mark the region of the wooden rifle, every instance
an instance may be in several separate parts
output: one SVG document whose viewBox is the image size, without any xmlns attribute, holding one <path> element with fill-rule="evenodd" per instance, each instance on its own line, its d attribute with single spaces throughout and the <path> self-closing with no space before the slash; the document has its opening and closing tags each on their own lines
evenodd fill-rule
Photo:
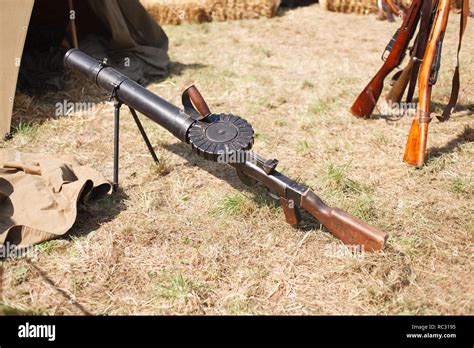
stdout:
<svg viewBox="0 0 474 348">
<path fill-rule="evenodd" d="M 450 0 L 439 0 L 439 2 L 433 22 L 426 49 L 420 69 L 418 88 L 419 90 L 419 106 L 416 114 L 412 121 L 411 127 L 405 149 L 403 160 L 412 165 L 419 166 L 423 165 L 425 156 L 429 122 L 431 121 L 430 110 L 430 103 L 432 87 L 436 82 L 440 65 L 443 38 L 444 38 L 450 10 Z"/>
<path fill-rule="evenodd" d="M 402 25 L 393 36 L 383 53 L 381 59 L 385 61 L 380 69 L 356 99 L 350 109 L 353 115 L 364 118 L 370 117 L 380 96 L 383 89 L 384 80 L 403 60 L 407 48 L 416 28 L 419 18 L 420 11 L 423 0 L 414 0 L 408 11 L 406 16 L 403 21 Z M 389 52 L 387 57 L 384 55 Z"/>
</svg>

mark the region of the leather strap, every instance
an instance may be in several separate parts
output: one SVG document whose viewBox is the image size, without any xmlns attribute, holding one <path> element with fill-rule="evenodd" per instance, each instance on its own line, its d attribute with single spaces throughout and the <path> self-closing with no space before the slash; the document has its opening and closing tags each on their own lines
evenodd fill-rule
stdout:
<svg viewBox="0 0 474 348">
<path fill-rule="evenodd" d="M 192 99 L 190 93 L 191 92 L 196 89 L 194 85 L 192 85 L 186 89 L 182 94 L 182 103 L 184 107 L 184 111 L 195 120 L 199 120 L 203 119 L 206 115 L 202 115 L 198 110 L 197 111 L 192 101 Z"/>
<path fill-rule="evenodd" d="M 462 6 L 460 20 L 460 24 L 459 39 L 457 53 L 457 63 L 455 69 L 454 76 L 453 74 L 451 93 L 449 101 L 443 111 L 442 116 L 437 116 L 438 120 L 441 122 L 447 121 L 450 117 L 451 113 L 457 102 L 459 94 L 460 86 L 459 58 L 459 53 L 461 48 L 463 35 L 467 24 L 467 20 L 469 12 L 469 0 L 462 0 Z"/>
</svg>

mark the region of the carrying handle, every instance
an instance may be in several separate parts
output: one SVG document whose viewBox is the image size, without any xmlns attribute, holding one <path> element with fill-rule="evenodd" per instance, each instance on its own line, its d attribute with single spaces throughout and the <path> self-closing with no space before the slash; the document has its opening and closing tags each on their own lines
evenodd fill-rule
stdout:
<svg viewBox="0 0 474 348">
<path fill-rule="evenodd" d="M 187 113 L 191 116 L 196 119 L 202 119 L 208 116 L 211 112 L 206 102 L 199 91 L 195 86 L 196 85 L 192 85 L 183 92 L 182 97 L 182 103 L 184 107 L 186 113 Z"/>
</svg>

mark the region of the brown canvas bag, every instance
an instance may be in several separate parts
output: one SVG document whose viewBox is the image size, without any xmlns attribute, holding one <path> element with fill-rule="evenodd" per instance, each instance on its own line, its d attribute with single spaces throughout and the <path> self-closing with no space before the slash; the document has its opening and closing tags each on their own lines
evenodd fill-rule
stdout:
<svg viewBox="0 0 474 348">
<path fill-rule="evenodd" d="M 8 242 L 21 247 L 28 246 L 61 236 L 69 230 L 76 220 L 78 203 L 85 203 L 105 196 L 110 191 L 111 186 L 103 176 L 93 169 L 81 165 L 72 158 L 58 158 L 53 156 L 23 153 L 7 149 L 0 149 L 0 245 Z"/>
</svg>

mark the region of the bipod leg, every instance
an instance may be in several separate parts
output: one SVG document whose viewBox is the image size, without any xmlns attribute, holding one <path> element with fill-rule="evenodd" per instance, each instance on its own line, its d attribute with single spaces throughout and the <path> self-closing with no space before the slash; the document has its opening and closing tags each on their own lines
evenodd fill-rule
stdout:
<svg viewBox="0 0 474 348">
<path fill-rule="evenodd" d="M 131 113 L 139 130 L 148 149 L 155 163 L 159 163 L 159 160 L 148 137 L 140 121 L 136 112 L 133 108 L 129 107 Z"/>
</svg>

